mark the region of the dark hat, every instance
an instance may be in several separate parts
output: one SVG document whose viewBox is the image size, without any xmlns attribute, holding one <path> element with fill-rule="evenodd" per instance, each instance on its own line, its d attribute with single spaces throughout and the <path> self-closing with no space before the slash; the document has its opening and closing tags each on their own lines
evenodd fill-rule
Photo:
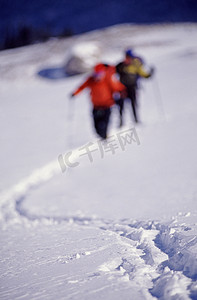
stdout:
<svg viewBox="0 0 197 300">
<path fill-rule="evenodd" d="M 133 53 L 132 49 L 128 49 L 127 51 L 126 49 L 126 53 L 125 51 L 126 56 L 132 57 L 136 57 L 135 56 Z"/>
</svg>

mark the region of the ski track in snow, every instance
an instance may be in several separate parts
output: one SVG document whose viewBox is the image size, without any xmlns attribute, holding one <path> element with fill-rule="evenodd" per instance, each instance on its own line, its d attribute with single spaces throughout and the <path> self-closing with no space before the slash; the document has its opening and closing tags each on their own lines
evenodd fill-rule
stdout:
<svg viewBox="0 0 197 300">
<path fill-rule="evenodd" d="M 73 223 L 79 226 L 87 226 L 106 231 L 116 236 L 117 240 L 117 244 L 121 245 L 125 250 L 120 259 L 104 262 L 99 268 L 97 276 L 101 273 L 106 273 L 113 277 L 118 278 L 125 282 L 133 281 L 137 286 L 142 284 L 145 288 L 144 296 L 147 300 L 155 297 L 158 299 L 197 299 L 197 289 L 196 285 L 197 269 L 196 253 L 190 251 L 190 247 L 197 245 L 197 237 L 194 235 L 184 237 L 183 233 L 192 230 L 184 223 L 178 225 L 178 217 L 174 217 L 174 219 L 163 224 L 157 221 L 121 220 L 107 220 L 90 217 L 81 216 L 63 217 L 52 217 L 32 215 L 23 209 L 23 204 L 30 191 L 39 187 L 54 176 L 60 173 L 60 167 L 57 160 L 55 160 L 43 167 L 34 171 L 31 175 L 20 182 L 8 191 L 3 192 L 0 196 L 1 216 L 1 221 L 3 229 L 11 225 L 21 224 L 24 226 L 35 226 L 40 223 L 45 225 L 58 224 L 64 222 Z M 64 257 L 59 257 L 59 263 L 65 263 L 80 258 L 85 255 L 91 255 L 92 251 L 83 253 L 75 253 L 72 255 Z M 182 217 L 186 219 L 187 215 Z"/>
</svg>

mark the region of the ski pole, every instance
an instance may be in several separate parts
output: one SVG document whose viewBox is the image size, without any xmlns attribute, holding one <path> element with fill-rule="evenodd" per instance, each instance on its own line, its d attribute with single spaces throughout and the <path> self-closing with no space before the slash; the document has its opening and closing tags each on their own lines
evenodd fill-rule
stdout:
<svg viewBox="0 0 197 300">
<path fill-rule="evenodd" d="M 164 121 L 167 121 L 165 112 L 163 104 L 163 102 L 161 94 L 159 85 L 158 81 L 156 77 L 156 75 L 154 75 L 153 84 L 153 88 L 154 92 L 157 105 L 158 109 L 158 112 L 159 110 L 161 116 L 163 117 Z"/>
<path fill-rule="evenodd" d="M 73 142 L 74 126 L 74 114 L 75 100 L 73 98 L 69 98 L 68 104 L 67 107 L 67 112 L 68 128 L 68 135 L 67 133 L 68 147 L 71 149 L 73 146 Z"/>
</svg>

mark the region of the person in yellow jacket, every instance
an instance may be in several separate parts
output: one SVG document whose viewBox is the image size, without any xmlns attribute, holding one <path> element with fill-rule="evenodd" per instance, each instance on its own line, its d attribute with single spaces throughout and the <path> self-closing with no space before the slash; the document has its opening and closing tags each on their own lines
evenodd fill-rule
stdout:
<svg viewBox="0 0 197 300">
<path fill-rule="evenodd" d="M 125 60 L 116 65 L 116 71 L 119 75 L 120 79 L 120 82 L 126 87 L 127 93 L 127 98 L 130 99 L 134 118 L 135 122 L 138 124 L 139 120 L 137 112 L 137 106 L 136 91 L 138 87 L 138 80 L 140 77 L 147 78 L 151 77 L 153 74 L 154 70 L 155 69 L 151 68 L 150 72 L 145 71 L 142 59 L 134 55 L 131 49 L 130 49 L 126 51 L 125 56 Z M 122 98 L 117 101 L 118 107 L 119 105 L 120 117 L 120 126 L 122 126 L 123 120 L 123 116 L 124 100 L 126 100 Z"/>
</svg>

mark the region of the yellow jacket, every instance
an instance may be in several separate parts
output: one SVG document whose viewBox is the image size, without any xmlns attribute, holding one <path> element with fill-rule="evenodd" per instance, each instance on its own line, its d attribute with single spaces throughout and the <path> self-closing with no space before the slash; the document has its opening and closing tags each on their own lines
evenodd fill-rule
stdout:
<svg viewBox="0 0 197 300">
<path fill-rule="evenodd" d="M 134 85 L 132 86 L 137 86 L 137 81 L 139 77 L 149 78 L 151 75 L 151 73 L 145 71 L 145 70 L 141 61 L 137 58 L 134 58 L 131 60 L 132 61 L 128 63 L 125 61 L 122 62 L 117 65 L 116 68 L 117 73 L 120 75 L 120 82 L 127 86 Z"/>
</svg>

